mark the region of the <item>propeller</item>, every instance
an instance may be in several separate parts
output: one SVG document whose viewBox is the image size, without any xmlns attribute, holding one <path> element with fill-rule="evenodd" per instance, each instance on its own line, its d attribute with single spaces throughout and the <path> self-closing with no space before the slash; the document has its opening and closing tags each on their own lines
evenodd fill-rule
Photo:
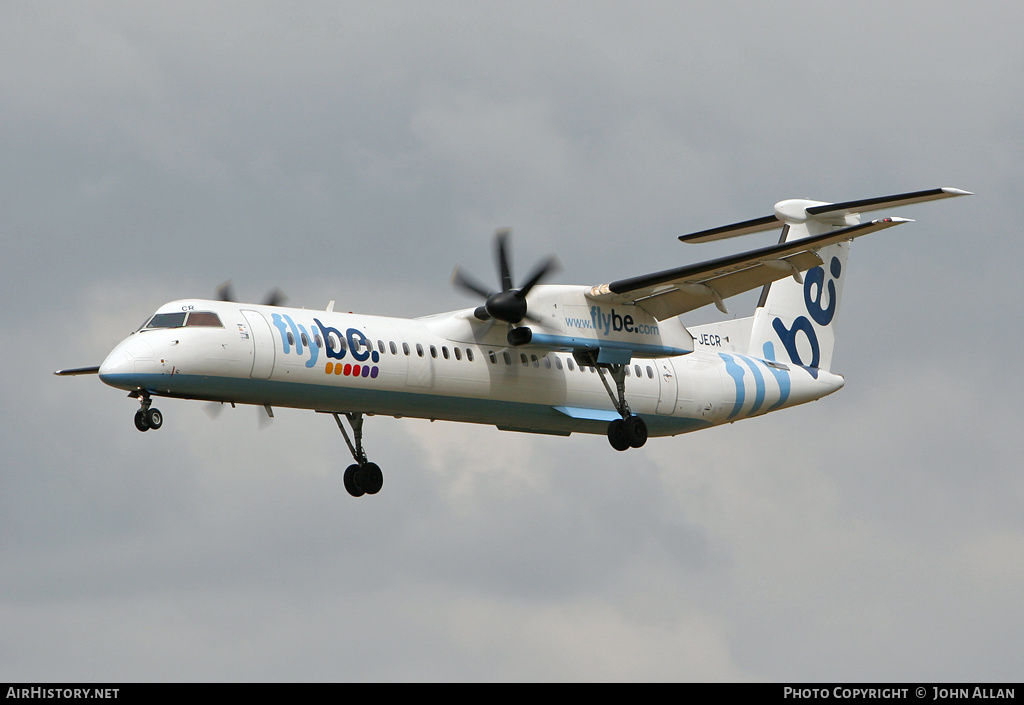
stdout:
<svg viewBox="0 0 1024 705">
<path fill-rule="evenodd" d="M 528 313 L 527 297 L 532 288 L 548 275 L 559 269 L 558 259 L 552 256 L 539 263 L 521 287 L 514 287 L 509 260 L 507 240 L 512 232 L 507 229 L 501 229 L 495 232 L 495 250 L 501 285 L 501 291 L 492 291 L 466 275 L 456 266 L 452 280 L 456 286 L 485 298 L 485 303 L 474 311 L 474 316 L 483 321 L 494 319 L 517 325 L 524 319 L 534 320 Z"/>
<path fill-rule="evenodd" d="M 262 305 L 269 306 L 282 306 L 287 300 L 285 294 L 278 288 L 274 288 L 265 295 Z M 228 302 L 237 302 L 234 293 L 233 286 L 231 281 L 226 281 L 217 287 L 216 291 L 218 300 Z"/>
</svg>

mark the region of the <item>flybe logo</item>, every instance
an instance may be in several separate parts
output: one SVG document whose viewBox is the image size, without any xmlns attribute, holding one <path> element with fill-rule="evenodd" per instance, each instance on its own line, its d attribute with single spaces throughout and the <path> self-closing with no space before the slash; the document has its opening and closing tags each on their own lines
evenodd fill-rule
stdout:
<svg viewBox="0 0 1024 705">
<path fill-rule="evenodd" d="M 306 368 L 315 368 L 319 359 L 322 341 L 325 355 L 328 359 L 324 368 L 326 374 L 376 378 L 379 373 L 378 363 L 381 355 L 372 348 L 372 344 L 363 332 L 355 328 L 348 328 L 343 335 L 339 329 L 326 326 L 317 319 L 313 319 L 316 328 L 310 326 L 309 332 L 302 323 L 296 324 L 288 314 L 272 313 L 272 323 L 280 332 L 284 354 L 295 354 L 301 356 L 309 356 L 305 363 Z M 351 362 L 340 362 L 350 356 Z"/>
<path fill-rule="evenodd" d="M 658 326 L 642 323 L 636 323 L 631 314 L 620 315 L 613 307 L 610 312 L 606 312 L 597 304 L 589 308 L 590 319 L 567 317 L 566 321 L 567 325 L 577 328 L 597 331 L 599 334 L 608 335 L 612 332 L 622 332 L 649 335 L 655 335 L 659 333 Z"/>
<path fill-rule="evenodd" d="M 842 274 L 841 261 L 834 256 L 829 263 L 829 271 L 832 278 L 826 282 L 826 274 L 824 268 L 820 266 L 809 270 L 804 277 L 804 302 L 807 313 L 819 327 L 827 327 L 833 320 L 837 305 L 837 292 L 835 283 Z M 772 325 L 779 337 L 789 357 L 794 363 L 812 368 L 812 376 L 816 377 L 820 359 L 820 346 L 815 327 L 806 316 L 798 316 L 788 329 L 778 317 L 772 319 Z M 797 333 L 803 333 L 810 347 L 811 357 L 809 361 L 802 360 L 797 347 Z M 827 293 L 827 305 L 822 305 Z"/>
</svg>

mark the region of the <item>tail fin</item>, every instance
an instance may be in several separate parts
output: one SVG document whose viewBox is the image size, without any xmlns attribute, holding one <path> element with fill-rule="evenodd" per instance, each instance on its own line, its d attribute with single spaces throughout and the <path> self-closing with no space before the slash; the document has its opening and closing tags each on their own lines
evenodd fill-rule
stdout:
<svg viewBox="0 0 1024 705">
<path fill-rule="evenodd" d="M 748 352 L 752 356 L 779 361 L 816 369 L 830 370 L 835 343 L 834 322 L 840 304 L 842 288 L 845 278 L 850 242 L 843 242 L 823 248 L 817 252 L 822 264 L 803 273 L 802 277 L 791 277 L 776 281 L 764 287 L 759 303 L 754 315 Z M 789 223 L 784 227 L 781 242 L 787 242 L 827 232 L 834 226 L 828 224 L 810 220 L 803 222 Z"/>
<path fill-rule="evenodd" d="M 873 198 L 835 203 L 795 199 L 782 201 L 776 204 L 772 215 L 680 236 L 680 241 L 694 243 L 709 242 L 773 229 L 783 222 L 780 244 L 834 233 L 832 240 L 841 239 L 838 243 L 817 247 L 818 239 L 807 249 L 819 262 L 801 277 L 792 260 L 785 258 L 761 261 L 762 265 L 793 269 L 793 277 L 774 281 L 764 288 L 753 318 L 731 322 L 730 332 L 744 332 L 746 323 L 750 325 L 749 341 L 745 349 L 749 355 L 811 368 L 813 375 L 819 369 L 828 370 L 831 364 L 835 340 L 833 324 L 839 306 L 850 242 L 861 234 L 907 221 L 901 218 L 887 218 L 870 222 L 877 227 L 870 230 L 858 227 L 863 212 L 973 194 L 957 188 L 938 188 Z M 705 325 L 692 330 L 715 336 L 716 346 L 725 323 Z M 735 335 L 734 349 L 742 344 L 740 335 Z M 801 267 L 813 264 L 813 260 L 801 262 Z"/>
</svg>

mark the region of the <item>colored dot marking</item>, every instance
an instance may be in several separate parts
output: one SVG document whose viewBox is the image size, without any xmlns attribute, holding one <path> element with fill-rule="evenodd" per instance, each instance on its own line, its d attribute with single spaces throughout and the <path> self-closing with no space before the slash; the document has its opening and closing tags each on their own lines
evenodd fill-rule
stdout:
<svg viewBox="0 0 1024 705">
<path fill-rule="evenodd" d="M 333 370 L 333 366 L 334 366 L 332 362 L 328 362 L 326 365 L 325 369 L 325 373 L 328 374 L 332 374 Z"/>
</svg>

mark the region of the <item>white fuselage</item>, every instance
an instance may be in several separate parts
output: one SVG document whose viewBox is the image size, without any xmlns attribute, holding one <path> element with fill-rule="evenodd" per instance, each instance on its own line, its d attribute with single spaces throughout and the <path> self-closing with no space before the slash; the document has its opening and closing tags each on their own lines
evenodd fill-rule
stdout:
<svg viewBox="0 0 1024 705">
<path fill-rule="evenodd" d="M 221 325 L 142 328 L 125 339 L 106 357 L 98 374 L 110 386 L 161 396 L 341 412 L 353 412 L 491 424 L 503 429 L 564 435 L 574 432 L 605 434 L 609 421 L 619 415 L 595 367 L 581 367 L 571 353 L 554 345 L 511 346 L 506 339 L 509 327 L 501 322 L 475 320 L 471 309 L 417 319 L 406 319 L 203 300 L 180 300 L 163 305 L 157 313 L 214 312 Z M 814 400 L 840 389 L 844 381 L 838 375 L 702 346 L 685 354 L 657 356 L 659 351 L 678 351 L 682 325 L 641 325 L 641 315 L 627 319 L 622 311 L 587 308 L 580 294 L 580 307 L 530 305 L 543 313 L 538 329 L 558 334 L 557 340 L 589 338 L 612 346 L 616 337 L 635 347 L 624 386 L 631 411 L 643 417 L 652 436 L 674 435 Z"/>
</svg>

